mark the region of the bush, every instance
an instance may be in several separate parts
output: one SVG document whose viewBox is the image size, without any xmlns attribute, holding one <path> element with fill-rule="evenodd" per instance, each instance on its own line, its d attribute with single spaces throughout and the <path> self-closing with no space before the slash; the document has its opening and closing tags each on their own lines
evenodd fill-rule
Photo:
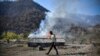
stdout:
<svg viewBox="0 0 100 56">
<path fill-rule="evenodd" d="M 13 32 L 4 32 L 1 36 L 2 38 L 7 40 L 14 39 L 19 39 L 20 37 L 21 36 Z"/>
<path fill-rule="evenodd" d="M 28 39 L 27 38 L 29 34 L 30 33 L 24 33 L 23 36 L 24 39 Z"/>
</svg>

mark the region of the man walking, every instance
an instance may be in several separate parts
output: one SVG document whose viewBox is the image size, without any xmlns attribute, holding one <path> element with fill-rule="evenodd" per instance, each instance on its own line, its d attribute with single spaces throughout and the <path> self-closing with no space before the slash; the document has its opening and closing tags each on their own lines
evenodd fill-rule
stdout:
<svg viewBox="0 0 100 56">
<path fill-rule="evenodd" d="M 58 55 L 58 51 L 55 44 L 56 43 L 56 39 L 55 34 L 54 35 L 52 31 L 48 32 L 50 33 L 50 37 L 52 40 L 51 46 L 49 50 L 46 54 L 48 55 L 53 47 L 54 47 L 55 50 L 57 55 Z"/>
</svg>

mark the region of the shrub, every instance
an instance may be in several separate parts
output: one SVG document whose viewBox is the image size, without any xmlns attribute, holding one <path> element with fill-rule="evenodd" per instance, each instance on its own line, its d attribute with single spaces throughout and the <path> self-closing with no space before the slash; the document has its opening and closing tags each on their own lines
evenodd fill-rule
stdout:
<svg viewBox="0 0 100 56">
<path fill-rule="evenodd" d="M 7 40 L 10 39 L 18 39 L 19 37 L 19 35 L 13 32 L 5 32 L 2 34 L 2 38 Z"/>
</svg>

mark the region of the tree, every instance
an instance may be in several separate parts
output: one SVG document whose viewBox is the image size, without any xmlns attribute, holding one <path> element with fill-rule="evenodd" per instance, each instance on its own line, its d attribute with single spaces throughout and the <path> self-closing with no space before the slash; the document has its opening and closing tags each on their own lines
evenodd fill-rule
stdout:
<svg viewBox="0 0 100 56">
<path fill-rule="evenodd" d="M 2 38 L 6 40 L 7 42 L 8 44 L 10 40 L 13 39 L 18 39 L 19 37 L 19 35 L 13 32 L 5 32 L 2 34 Z"/>
</svg>

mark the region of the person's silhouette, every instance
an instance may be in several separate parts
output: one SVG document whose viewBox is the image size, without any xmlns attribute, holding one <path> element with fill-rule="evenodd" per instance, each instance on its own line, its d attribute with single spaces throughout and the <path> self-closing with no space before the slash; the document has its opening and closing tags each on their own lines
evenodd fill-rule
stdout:
<svg viewBox="0 0 100 56">
<path fill-rule="evenodd" d="M 58 55 L 58 51 L 55 44 L 56 43 L 56 39 L 55 34 L 54 35 L 52 31 L 48 32 L 50 33 L 50 38 L 52 39 L 51 46 L 49 50 L 46 54 L 48 55 L 54 46 L 54 50 L 55 49 L 57 55 Z"/>
</svg>

